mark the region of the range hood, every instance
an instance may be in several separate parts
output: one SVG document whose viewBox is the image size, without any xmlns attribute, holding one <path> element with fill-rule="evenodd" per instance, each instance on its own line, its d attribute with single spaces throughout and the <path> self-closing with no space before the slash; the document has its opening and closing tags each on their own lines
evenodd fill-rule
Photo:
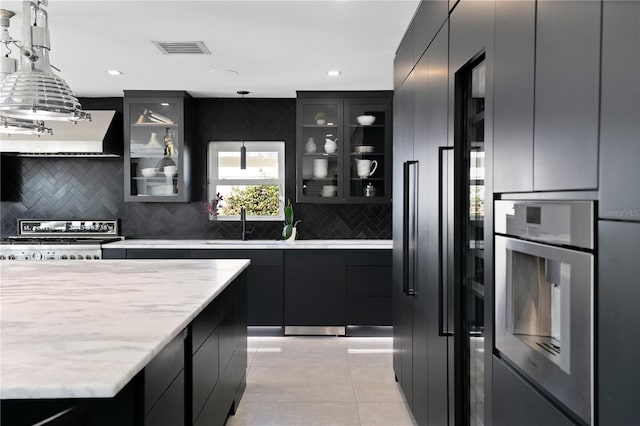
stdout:
<svg viewBox="0 0 640 426">
<path fill-rule="evenodd" d="M 0 152 L 4 154 L 10 154 L 22 156 L 47 156 L 70 157 L 118 157 L 122 155 L 123 140 L 122 135 L 122 127 L 115 124 L 114 117 L 117 111 L 109 110 L 91 110 L 91 121 L 82 121 L 77 123 L 58 121 L 47 121 L 46 125 L 52 128 L 53 134 L 40 136 L 26 135 L 14 135 L 0 134 Z"/>
</svg>

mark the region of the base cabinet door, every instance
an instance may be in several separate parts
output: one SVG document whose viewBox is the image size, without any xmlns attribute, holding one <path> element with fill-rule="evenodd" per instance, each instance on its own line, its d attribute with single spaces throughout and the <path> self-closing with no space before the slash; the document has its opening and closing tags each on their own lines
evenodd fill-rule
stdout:
<svg viewBox="0 0 640 426">
<path fill-rule="evenodd" d="M 220 250 L 194 249 L 190 251 L 189 257 L 193 259 L 250 259 L 251 264 L 247 271 L 247 286 L 248 326 L 283 326 L 283 288 L 284 284 L 283 271 L 283 250 Z"/>
<path fill-rule="evenodd" d="M 574 424 L 519 376 L 509 367 L 500 360 L 494 357 L 493 362 L 493 426 L 538 426 L 542 425 L 549 426 L 570 426 Z"/>
<path fill-rule="evenodd" d="M 346 326 L 346 270 L 345 255 L 344 251 L 312 250 L 287 250 L 284 259 L 285 280 L 284 287 L 284 316 L 285 326 Z"/>
</svg>

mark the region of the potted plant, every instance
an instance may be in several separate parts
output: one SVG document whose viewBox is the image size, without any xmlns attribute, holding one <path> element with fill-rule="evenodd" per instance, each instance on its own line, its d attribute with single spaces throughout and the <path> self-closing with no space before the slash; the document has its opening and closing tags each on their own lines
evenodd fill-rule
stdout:
<svg viewBox="0 0 640 426">
<path fill-rule="evenodd" d="M 211 221 L 217 220 L 217 216 L 219 215 L 219 207 L 220 209 L 219 203 L 223 200 L 223 196 L 218 192 L 214 198 L 212 199 L 210 203 L 205 203 L 205 210 L 208 214 L 210 222 Z"/>
<path fill-rule="evenodd" d="M 297 232 L 296 228 L 297 224 L 301 222 L 300 220 L 294 222 L 294 215 L 292 206 L 290 201 L 290 199 L 285 207 L 284 212 L 285 217 L 285 221 L 282 234 L 283 238 L 287 241 L 295 241 Z"/>
<path fill-rule="evenodd" d="M 326 116 L 324 112 L 319 112 L 315 114 L 314 119 L 315 119 L 317 124 L 320 125 L 325 125 L 326 123 Z"/>
</svg>

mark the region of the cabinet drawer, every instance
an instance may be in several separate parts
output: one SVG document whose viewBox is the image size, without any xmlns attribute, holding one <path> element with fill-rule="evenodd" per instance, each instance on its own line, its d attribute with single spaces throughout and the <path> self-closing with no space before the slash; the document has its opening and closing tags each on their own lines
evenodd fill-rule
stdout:
<svg viewBox="0 0 640 426">
<path fill-rule="evenodd" d="M 126 259 L 126 249 L 111 249 L 103 248 L 102 251 L 102 259 Z"/>
<path fill-rule="evenodd" d="M 183 369 L 184 367 L 184 339 L 186 335 L 186 330 L 180 333 L 155 356 L 144 369 L 144 385 L 145 389 L 144 396 L 144 412 L 148 413 L 150 409 L 154 406 L 160 397 Z"/>
<path fill-rule="evenodd" d="M 540 394 L 501 361 L 493 356 L 493 424 L 497 426 L 505 426 L 518 425 L 527 426 L 548 425 L 567 426 L 575 424 L 558 410 Z"/>
<path fill-rule="evenodd" d="M 378 296 L 391 297 L 392 293 L 392 271 L 390 266 L 347 266 L 347 296 Z"/>
<path fill-rule="evenodd" d="M 392 250 L 385 250 L 373 249 L 371 250 L 367 250 L 347 251 L 347 256 L 346 261 L 347 265 L 370 265 L 374 266 L 391 265 L 392 261 Z"/>
<path fill-rule="evenodd" d="M 189 250 L 183 249 L 127 249 L 127 259 L 185 259 L 189 257 Z"/>
<path fill-rule="evenodd" d="M 269 249 L 265 250 L 240 250 L 234 249 L 220 250 L 197 249 L 193 250 L 190 250 L 190 258 L 195 259 L 251 259 L 251 266 L 258 266 L 283 265 L 283 250 L 273 250 Z"/>
<path fill-rule="evenodd" d="M 184 398 L 185 382 L 184 371 L 181 372 L 175 379 L 153 407 L 145 416 L 145 426 L 184 426 L 185 415 L 185 405 Z"/>
<path fill-rule="evenodd" d="M 193 419 L 197 418 L 218 381 L 219 373 L 219 352 L 218 330 L 216 329 L 204 342 L 193 356 L 193 370 L 195 373 L 193 376 L 193 383 L 192 394 L 193 402 L 192 406 L 193 412 Z"/>
<path fill-rule="evenodd" d="M 219 320 L 218 300 L 217 298 L 205 308 L 192 323 L 192 354 L 195 353 L 205 340 L 214 330 L 218 326 Z"/>
</svg>

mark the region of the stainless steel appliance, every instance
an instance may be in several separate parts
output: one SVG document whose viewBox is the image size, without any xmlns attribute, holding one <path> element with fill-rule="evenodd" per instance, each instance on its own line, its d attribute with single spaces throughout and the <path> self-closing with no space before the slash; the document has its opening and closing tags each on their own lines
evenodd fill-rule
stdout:
<svg viewBox="0 0 640 426">
<path fill-rule="evenodd" d="M 495 345 L 502 358 L 526 376 L 582 420 L 590 424 L 593 419 L 593 303 L 594 277 L 594 203 L 590 201 L 501 201 L 495 201 Z"/>
<path fill-rule="evenodd" d="M 43 220 L 19 219 L 18 224 L 19 235 L 5 238 L 0 243 L 0 260 L 98 260 L 102 258 L 101 244 L 124 239 L 119 234 L 118 220 Z"/>
</svg>

